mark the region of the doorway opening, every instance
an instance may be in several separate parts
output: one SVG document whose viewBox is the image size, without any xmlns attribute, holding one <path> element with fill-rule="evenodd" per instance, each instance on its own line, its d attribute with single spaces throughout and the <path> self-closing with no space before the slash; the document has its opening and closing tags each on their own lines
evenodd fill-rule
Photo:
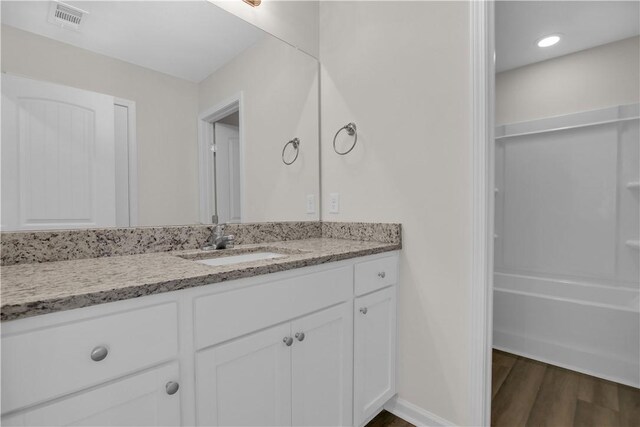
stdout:
<svg viewBox="0 0 640 427">
<path fill-rule="evenodd" d="M 203 224 L 213 223 L 217 224 L 242 222 L 243 216 L 243 172 L 244 168 L 242 118 L 242 95 L 238 94 L 232 98 L 200 114 L 199 119 L 199 154 L 200 176 L 200 219 Z"/>
<path fill-rule="evenodd" d="M 617 2 L 478 2 L 472 8 L 474 99 L 474 230 L 472 312 L 472 401 L 474 425 L 630 425 L 637 419 L 640 394 L 638 275 L 638 192 L 640 103 L 637 68 L 623 65 L 630 57 L 636 65 L 640 31 L 637 4 Z M 557 48 L 537 43 L 552 28 L 559 32 Z M 611 28 L 628 28 L 630 32 L 612 34 Z M 616 25 L 597 26 L 605 21 Z"/>
</svg>

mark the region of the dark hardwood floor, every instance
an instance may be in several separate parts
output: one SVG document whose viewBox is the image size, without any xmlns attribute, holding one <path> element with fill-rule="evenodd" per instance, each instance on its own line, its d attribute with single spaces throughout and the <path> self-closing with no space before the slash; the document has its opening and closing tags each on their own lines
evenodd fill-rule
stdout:
<svg viewBox="0 0 640 427">
<path fill-rule="evenodd" d="M 537 426 L 560 427 L 640 427 L 640 390 L 508 353 L 494 350 L 493 355 L 492 402 L 492 426 L 499 427 Z"/>
<path fill-rule="evenodd" d="M 370 421 L 365 427 L 415 427 L 415 426 L 392 414 L 385 410 L 384 410 Z"/>
<path fill-rule="evenodd" d="M 640 427 L 640 390 L 508 353 L 494 350 L 493 354 L 492 403 L 492 413 L 491 424 L 495 427 Z M 413 425 L 386 411 L 383 411 L 365 427 L 413 427 Z"/>
</svg>

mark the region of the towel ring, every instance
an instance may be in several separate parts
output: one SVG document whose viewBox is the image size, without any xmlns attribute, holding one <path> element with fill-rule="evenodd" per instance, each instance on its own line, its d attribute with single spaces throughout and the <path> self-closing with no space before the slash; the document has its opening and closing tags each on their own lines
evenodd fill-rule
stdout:
<svg viewBox="0 0 640 427">
<path fill-rule="evenodd" d="M 333 147 L 335 152 L 340 155 L 345 155 L 351 152 L 355 147 L 358 139 L 357 134 L 356 124 L 352 122 L 344 126 L 339 129 L 334 136 L 333 141 Z M 351 147 L 347 151 L 343 152 L 338 151 L 336 147 L 336 139 L 338 135 L 342 130 L 346 130 L 347 134 L 351 136 L 355 136 L 354 141 Z"/>
<path fill-rule="evenodd" d="M 282 151 L 282 160 L 285 165 L 290 165 L 294 163 L 297 159 L 299 154 L 300 139 L 296 137 L 285 144 Z M 287 162 L 285 159 L 285 152 L 287 148 L 290 144 L 291 144 L 295 150 L 295 156 L 291 162 Z"/>
</svg>

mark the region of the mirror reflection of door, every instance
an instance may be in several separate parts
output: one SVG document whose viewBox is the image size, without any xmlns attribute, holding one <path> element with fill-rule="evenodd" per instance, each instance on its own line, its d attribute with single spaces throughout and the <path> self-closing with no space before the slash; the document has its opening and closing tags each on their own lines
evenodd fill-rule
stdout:
<svg viewBox="0 0 640 427">
<path fill-rule="evenodd" d="M 215 174 L 214 197 L 219 223 L 241 222 L 240 185 L 240 161 L 239 128 L 237 121 L 234 125 L 234 114 L 213 124 L 214 128 L 214 139 L 216 147 L 215 154 Z"/>
<path fill-rule="evenodd" d="M 117 105 L 113 96 L 6 74 L 2 74 L 2 230 L 46 229 L 129 226 L 128 178 L 128 123 L 127 108 Z"/>
</svg>

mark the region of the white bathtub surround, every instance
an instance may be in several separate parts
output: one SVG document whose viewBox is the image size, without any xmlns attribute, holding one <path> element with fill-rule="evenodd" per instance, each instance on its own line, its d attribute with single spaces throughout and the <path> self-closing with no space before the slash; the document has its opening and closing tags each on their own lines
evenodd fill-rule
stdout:
<svg viewBox="0 0 640 427">
<path fill-rule="evenodd" d="M 633 104 L 501 126 L 496 129 L 496 214 L 495 271 L 634 288 L 639 287 L 640 267 L 638 251 L 625 243 L 630 240 L 637 240 L 640 233 L 638 191 L 627 184 L 637 181 L 640 174 L 638 160 L 640 153 L 640 104 Z"/>
<path fill-rule="evenodd" d="M 494 285 L 494 348 L 635 387 L 640 387 L 640 313 L 639 305 L 640 292 L 636 289 L 607 287 L 599 285 L 496 273 Z"/>
<path fill-rule="evenodd" d="M 637 188 L 633 185 L 639 178 L 640 133 L 639 128 L 640 105 L 632 104 L 501 126 L 496 129 L 496 214 L 494 306 L 494 346 L 503 350 L 637 387 L 640 383 L 640 259 L 638 251 L 631 242 L 637 241 L 640 234 L 640 208 Z"/>
</svg>

